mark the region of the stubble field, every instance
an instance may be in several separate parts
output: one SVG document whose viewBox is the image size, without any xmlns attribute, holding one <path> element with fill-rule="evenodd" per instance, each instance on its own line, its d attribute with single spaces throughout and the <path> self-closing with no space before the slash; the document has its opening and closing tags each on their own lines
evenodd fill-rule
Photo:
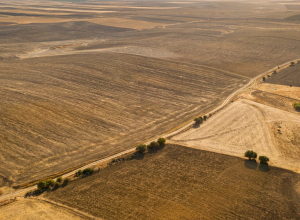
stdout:
<svg viewBox="0 0 300 220">
<path fill-rule="evenodd" d="M 298 186 L 299 176 L 293 172 L 273 167 L 267 167 L 238 158 L 185 147 L 177 145 L 166 145 L 163 149 L 147 154 L 142 158 L 120 163 L 109 167 L 90 177 L 80 179 L 70 183 L 67 187 L 45 194 L 47 198 L 91 214 L 104 219 L 253 219 L 297 219 L 300 214 L 299 210 Z"/>
</svg>

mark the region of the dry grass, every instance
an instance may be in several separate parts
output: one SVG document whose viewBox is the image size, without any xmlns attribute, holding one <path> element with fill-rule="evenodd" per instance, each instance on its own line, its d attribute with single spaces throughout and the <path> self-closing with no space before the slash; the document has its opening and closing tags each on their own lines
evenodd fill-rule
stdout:
<svg viewBox="0 0 300 220">
<path fill-rule="evenodd" d="M 44 201 L 29 199 L 22 199 L 24 200 L 16 201 L 4 206 L 0 206 L 0 218 L 8 220 L 31 220 L 35 219 L 44 220 L 55 220 L 59 219 L 70 220 L 91 219 L 76 213 L 67 209 L 59 207 L 60 206 L 53 205 Z"/>
<path fill-rule="evenodd" d="M 246 150 L 254 150 L 260 155 L 265 155 L 269 157 L 272 163 L 277 166 L 296 171 L 300 171 L 300 164 L 298 159 L 300 155 L 300 137 L 298 133 L 300 126 L 299 113 L 295 112 L 291 113 L 272 107 L 248 100 L 242 99 L 231 104 L 223 110 L 210 118 L 208 122 L 200 126 L 200 128 L 191 129 L 172 138 L 173 141 L 192 147 L 238 156 L 242 156 Z"/>
<path fill-rule="evenodd" d="M 0 5 L 2 12 L 0 19 L 0 96 L 1 100 L 0 143 L 0 176 L 3 176 L 0 185 L 27 182 L 68 169 L 74 166 L 135 144 L 164 132 L 212 108 L 231 92 L 235 90 L 252 77 L 274 66 L 297 57 L 300 49 L 299 25 L 283 19 L 296 13 L 286 9 L 280 4 L 270 3 L 247 3 L 195 1 L 189 4 L 144 2 L 83 2 L 79 3 L 54 1 L 15 1 L 3 0 Z"/>
<path fill-rule="evenodd" d="M 273 167 L 268 168 L 239 158 L 168 144 L 165 148 L 154 153 L 145 154 L 145 157 L 111 166 L 92 176 L 72 182 L 66 187 L 44 195 L 48 198 L 105 219 L 217 219 L 296 219 L 300 216 L 299 198 L 295 187 L 299 180 L 299 176 L 293 172 Z"/>
<path fill-rule="evenodd" d="M 11 176 L 12 180 L 20 182 L 35 180 L 44 176 L 52 174 L 121 149 L 124 149 L 172 128 L 179 124 L 212 107 L 231 92 L 247 81 L 243 78 L 213 70 L 202 68 L 196 65 L 189 65 L 171 61 L 123 54 L 107 53 L 95 54 L 88 59 L 85 55 L 64 56 L 18 60 L 2 64 L 1 81 L 1 100 L 3 100 L 0 111 L 2 119 L 0 129 L 1 156 L 1 172 L 6 176 Z"/>
</svg>

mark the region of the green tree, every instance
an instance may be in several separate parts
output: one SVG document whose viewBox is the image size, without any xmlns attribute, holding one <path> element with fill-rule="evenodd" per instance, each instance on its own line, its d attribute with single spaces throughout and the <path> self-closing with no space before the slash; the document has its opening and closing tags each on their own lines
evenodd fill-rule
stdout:
<svg viewBox="0 0 300 220">
<path fill-rule="evenodd" d="M 194 118 L 195 124 L 199 125 L 200 123 L 200 119 L 199 118 L 195 118 L 195 120 Z"/>
<path fill-rule="evenodd" d="M 93 168 L 87 168 L 83 170 L 82 174 L 85 175 L 92 175 L 92 174 L 94 170 Z"/>
<path fill-rule="evenodd" d="M 47 188 L 52 187 L 55 185 L 55 181 L 53 179 L 50 179 L 46 180 L 46 186 Z"/>
<path fill-rule="evenodd" d="M 265 156 L 259 156 L 259 159 L 260 163 L 265 164 L 267 164 L 269 162 L 269 158 Z"/>
<path fill-rule="evenodd" d="M 61 176 L 57 178 L 56 182 L 61 183 L 62 183 L 63 180 Z"/>
<path fill-rule="evenodd" d="M 249 150 L 245 152 L 244 156 L 249 158 L 249 160 L 256 159 L 257 157 L 257 153 L 252 150 Z"/>
<path fill-rule="evenodd" d="M 152 142 L 148 145 L 149 150 L 150 149 L 155 149 L 159 147 L 159 144 L 157 142 L 154 141 Z"/>
<path fill-rule="evenodd" d="M 295 102 L 294 107 L 296 110 L 300 110 L 300 103 L 296 103 Z"/>
<path fill-rule="evenodd" d="M 37 186 L 39 190 L 44 190 L 42 189 L 46 188 L 46 184 L 45 181 L 41 181 L 39 182 L 38 182 Z"/>
<path fill-rule="evenodd" d="M 71 179 L 67 178 L 65 180 L 64 178 L 63 184 L 66 185 L 71 181 L 69 180 Z"/>
<path fill-rule="evenodd" d="M 147 146 L 142 144 L 143 145 L 140 145 L 136 147 L 136 151 L 140 152 L 138 153 L 143 153 L 147 150 Z"/>
<path fill-rule="evenodd" d="M 55 182 L 54 188 L 58 188 L 62 185 L 61 184 L 60 182 Z"/>
<path fill-rule="evenodd" d="M 264 77 L 262 77 L 263 81 L 265 81 L 267 79 Z"/>
<path fill-rule="evenodd" d="M 77 177 L 81 176 L 83 171 L 82 170 L 78 170 L 75 174 L 76 178 Z"/>
<path fill-rule="evenodd" d="M 164 146 L 166 141 L 166 139 L 164 138 L 159 138 L 157 141 L 157 142 L 160 146 Z"/>
<path fill-rule="evenodd" d="M 203 117 L 204 122 L 205 121 L 207 120 L 207 116 L 205 114 Z"/>
</svg>

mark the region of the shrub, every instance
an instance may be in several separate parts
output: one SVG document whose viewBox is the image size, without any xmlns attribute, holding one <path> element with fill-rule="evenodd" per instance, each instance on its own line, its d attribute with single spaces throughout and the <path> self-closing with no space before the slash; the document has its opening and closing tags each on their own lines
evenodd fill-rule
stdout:
<svg viewBox="0 0 300 220">
<path fill-rule="evenodd" d="M 37 188 L 40 190 L 44 190 L 42 189 L 46 188 L 46 183 L 44 181 L 40 181 L 39 183 L 38 181 Z"/>
<path fill-rule="evenodd" d="M 82 170 L 78 170 L 75 174 L 76 177 L 78 177 L 82 175 L 83 171 Z"/>
<path fill-rule="evenodd" d="M 267 77 L 270 77 L 270 75 L 267 75 Z"/>
<path fill-rule="evenodd" d="M 260 163 L 265 164 L 267 164 L 269 162 L 269 158 L 265 156 L 259 156 L 259 159 Z"/>
<path fill-rule="evenodd" d="M 256 159 L 257 157 L 257 153 L 251 150 L 249 150 L 245 152 L 244 156 L 249 158 L 249 160 Z"/>
<path fill-rule="evenodd" d="M 294 106 L 295 109 L 300 111 L 300 103 L 295 103 Z"/>
<path fill-rule="evenodd" d="M 55 185 L 55 181 L 53 179 L 49 179 L 47 180 L 46 181 L 46 188 L 53 187 Z"/>
<path fill-rule="evenodd" d="M 203 122 L 203 118 L 201 117 L 196 118 L 194 120 L 196 125 L 197 124 L 198 125 L 202 123 Z"/>
<path fill-rule="evenodd" d="M 63 184 L 66 185 L 71 181 L 69 180 L 71 179 L 67 178 L 65 180 L 64 178 Z"/>
<path fill-rule="evenodd" d="M 150 149 L 155 149 L 159 147 L 159 144 L 157 142 L 154 141 L 152 142 L 148 145 L 149 150 Z"/>
<path fill-rule="evenodd" d="M 147 146 L 145 145 L 138 145 L 140 146 L 136 147 L 136 151 L 140 152 L 138 153 L 143 153 L 147 150 Z"/>
<path fill-rule="evenodd" d="M 290 62 L 290 66 L 293 66 L 295 63 L 296 62 Z"/>
<path fill-rule="evenodd" d="M 62 183 L 63 180 L 61 176 L 57 178 L 56 182 L 61 183 Z"/>
<path fill-rule="evenodd" d="M 157 141 L 157 142 L 160 146 L 164 146 L 166 141 L 166 139 L 164 138 L 159 138 Z"/>
<path fill-rule="evenodd" d="M 267 79 L 264 77 L 262 77 L 263 81 L 265 81 Z"/>
<path fill-rule="evenodd" d="M 273 74 L 276 74 L 278 72 L 275 70 L 274 69 Z"/>
<path fill-rule="evenodd" d="M 207 116 L 205 114 L 203 117 L 204 122 L 205 121 L 207 120 Z"/>
<path fill-rule="evenodd" d="M 54 188 L 59 188 L 61 186 L 61 182 L 55 182 Z"/>
<path fill-rule="evenodd" d="M 83 170 L 82 174 L 85 175 L 92 175 L 92 174 L 94 170 L 93 168 L 87 168 Z"/>
</svg>

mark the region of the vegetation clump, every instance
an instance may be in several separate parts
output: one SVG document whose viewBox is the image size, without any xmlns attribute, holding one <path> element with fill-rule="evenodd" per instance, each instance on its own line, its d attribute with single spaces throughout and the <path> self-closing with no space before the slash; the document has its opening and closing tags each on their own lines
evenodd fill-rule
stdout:
<svg viewBox="0 0 300 220">
<path fill-rule="evenodd" d="M 266 77 L 262 77 L 263 81 L 267 80 L 266 79 Z"/>
<path fill-rule="evenodd" d="M 255 160 L 257 157 L 257 153 L 252 150 L 249 150 L 245 152 L 244 156 L 248 158 L 250 160 Z"/>
<path fill-rule="evenodd" d="M 93 174 L 94 170 L 93 168 L 87 168 L 83 170 L 82 173 L 82 174 L 86 176 L 91 175 Z"/>
<path fill-rule="evenodd" d="M 56 182 L 61 183 L 62 183 L 63 180 L 61 176 L 57 178 Z"/>
<path fill-rule="evenodd" d="M 68 184 L 70 181 L 69 177 L 68 179 L 67 177 L 65 180 L 64 178 L 63 185 L 68 185 Z"/>
<path fill-rule="evenodd" d="M 202 123 L 203 123 L 203 117 L 198 117 L 194 119 L 196 125 L 198 125 Z"/>
<path fill-rule="evenodd" d="M 269 158 L 265 156 L 259 156 L 259 159 L 260 163 L 264 164 L 268 164 L 269 160 Z"/>
<path fill-rule="evenodd" d="M 140 146 L 136 147 L 136 151 L 140 152 L 138 153 L 143 153 L 147 150 L 147 146 L 142 144 L 143 145 L 138 145 Z"/>
<path fill-rule="evenodd" d="M 80 177 L 81 176 L 83 171 L 82 170 L 78 170 L 75 174 L 76 177 Z"/>
<path fill-rule="evenodd" d="M 300 111 L 300 103 L 295 103 L 294 106 L 295 109 L 299 111 Z"/>
<path fill-rule="evenodd" d="M 294 66 L 295 64 L 295 62 L 290 62 L 290 66 Z"/>
<path fill-rule="evenodd" d="M 159 146 L 158 142 L 152 141 L 154 142 L 152 142 L 148 145 L 148 149 L 155 149 L 159 147 Z"/>
<path fill-rule="evenodd" d="M 157 142 L 159 145 L 160 146 L 164 146 L 166 141 L 166 139 L 164 138 L 159 138 L 157 141 Z"/>
</svg>

